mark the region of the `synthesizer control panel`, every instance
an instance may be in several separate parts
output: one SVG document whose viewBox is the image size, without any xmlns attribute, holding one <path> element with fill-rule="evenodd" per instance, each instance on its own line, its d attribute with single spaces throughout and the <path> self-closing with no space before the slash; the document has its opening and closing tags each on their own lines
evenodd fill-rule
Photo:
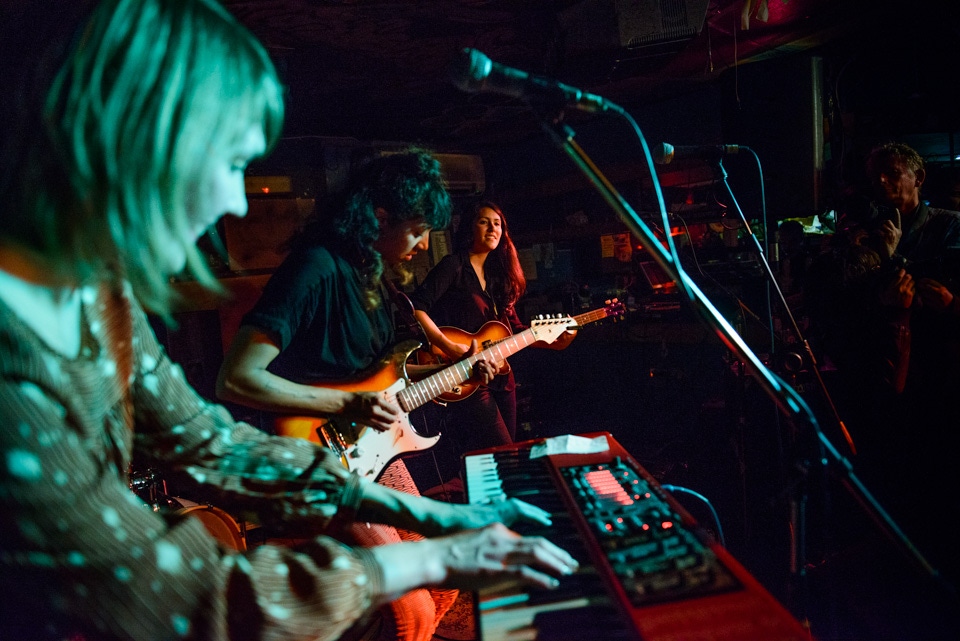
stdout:
<svg viewBox="0 0 960 641">
<path fill-rule="evenodd" d="M 562 467 L 560 471 L 580 511 L 624 592 L 632 604 L 638 606 L 665 600 L 697 596 L 739 588 L 739 583 L 697 532 L 684 526 L 682 518 L 651 484 L 634 469 L 618 457 L 610 463 Z"/>
</svg>

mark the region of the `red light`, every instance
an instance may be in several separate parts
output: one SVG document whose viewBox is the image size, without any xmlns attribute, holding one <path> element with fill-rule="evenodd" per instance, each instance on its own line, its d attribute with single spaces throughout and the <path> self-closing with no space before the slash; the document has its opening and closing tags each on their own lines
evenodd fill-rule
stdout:
<svg viewBox="0 0 960 641">
<path fill-rule="evenodd" d="M 262 193 L 267 194 L 271 191 L 270 190 L 269 187 L 262 187 L 261 189 Z"/>
<path fill-rule="evenodd" d="M 663 529 L 668 529 L 672 528 L 674 524 L 669 521 L 665 521 L 661 523 L 662 530 Z"/>
<path fill-rule="evenodd" d="M 599 469 L 595 471 L 589 472 L 585 475 L 585 479 L 590 486 L 600 498 L 606 501 L 612 501 L 624 505 L 629 505 L 633 503 L 633 499 L 630 497 L 619 483 L 611 471 L 606 469 Z"/>
</svg>

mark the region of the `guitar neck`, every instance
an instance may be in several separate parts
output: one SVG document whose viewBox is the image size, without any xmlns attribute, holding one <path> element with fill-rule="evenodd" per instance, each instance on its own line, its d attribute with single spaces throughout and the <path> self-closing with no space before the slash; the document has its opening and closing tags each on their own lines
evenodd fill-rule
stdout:
<svg viewBox="0 0 960 641">
<path fill-rule="evenodd" d="M 405 410 L 409 412 L 434 399 L 453 388 L 462 384 L 473 375 L 473 366 L 480 360 L 501 361 L 538 341 L 532 328 L 523 331 L 498 341 L 494 345 L 465 358 L 450 366 L 412 384 L 398 393 L 398 398 Z M 569 319 L 565 320 L 569 324 Z"/>
<path fill-rule="evenodd" d="M 510 356 L 540 340 L 532 327 L 497 341 L 488 347 L 416 382 L 398 392 L 397 397 L 402 407 L 409 412 L 453 389 L 470 379 L 473 373 L 473 367 L 479 360 L 504 361 Z M 609 308 L 602 308 L 575 316 L 534 322 L 540 324 L 541 328 L 547 328 L 546 333 L 557 332 L 547 338 L 548 343 L 564 332 L 608 317 L 612 313 Z"/>
<path fill-rule="evenodd" d="M 578 326 L 589 324 L 603 319 L 610 315 L 610 312 L 605 308 L 601 308 L 595 310 L 577 315 L 573 317 L 574 324 L 574 328 Z"/>
</svg>

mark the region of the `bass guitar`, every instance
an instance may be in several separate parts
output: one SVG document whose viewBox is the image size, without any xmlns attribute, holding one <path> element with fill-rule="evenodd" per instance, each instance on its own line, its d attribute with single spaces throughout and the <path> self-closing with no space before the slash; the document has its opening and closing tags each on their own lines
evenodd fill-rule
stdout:
<svg viewBox="0 0 960 641">
<path fill-rule="evenodd" d="M 474 334 L 456 327 L 446 326 L 438 328 L 446 337 L 455 342 L 463 344 L 469 344 L 476 338 L 480 347 L 484 349 L 492 347 L 512 336 L 510 329 L 500 321 L 488 321 Z M 617 317 L 625 312 L 624 304 L 613 298 L 605 307 L 574 316 L 571 320 L 575 327 L 581 327 L 609 317 Z M 468 380 L 438 395 L 437 401 L 456 402 L 466 399 L 476 391 L 481 383 L 475 380 Z M 435 344 L 428 349 L 419 349 L 415 355 L 417 363 L 421 365 L 444 365 L 450 362 L 449 357 Z M 509 364 L 499 370 L 502 375 L 509 372 Z"/>
<path fill-rule="evenodd" d="M 534 320 L 527 330 L 507 337 L 480 351 L 414 382 L 407 376 L 406 363 L 421 344 L 416 341 L 406 341 L 397 345 L 377 363 L 350 380 L 318 383 L 317 385 L 351 392 L 368 391 L 379 392 L 384 398 L 399 405 L 403 413 L 389 429 L 381 431 L 368 426 L 360 426 L 351 432 L 358 435 L 352 443 L 337 426 L 336 419 L 306 416 L 283 416 L 275 420 L 276 433 L 283 436 L 303 438 L 326 446 L 336 454 L 347 469 L 375 481 L 390 462 L 402 454 L 429 449 L 438 442 L 440 436 L 423 436 L 416 431 L 409 419 L 409 413 L 447 391 L 462 385 L 473 376 L 473 367 L 480 360 L 499 362 L 520 350 L 537 342 L 551 343 L 565 332 L 579 327 L 574 317 Z"/>
</svg>

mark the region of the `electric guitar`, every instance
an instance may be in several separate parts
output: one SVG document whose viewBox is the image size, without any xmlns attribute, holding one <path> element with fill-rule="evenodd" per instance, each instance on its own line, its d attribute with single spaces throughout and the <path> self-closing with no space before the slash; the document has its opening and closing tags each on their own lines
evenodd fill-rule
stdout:
<svg viewBox="0 0 960 641">
<path fill-rule="evenodd" d="M 470 333 L 457 327 L 445 326 L 438 328 L 446 337 L 457 343 L 469 344 L 476 338 L 480 347 L 484 349 L 492 347 L 512 336 L 510 329 L 500 321 L 488 321 L 475 333 Z M 610 317 L 620 316 L 625 312 L 624 304 L 613 298 L 605 307 L 574 316 L 571 323 L 577 328 Z M 437 400 L 445 402 L 456 402 L 466 399 L 476 391 L 481 383 L 475 380 L 467 380 L 462 383 L 439 395 Z M 416 354 L 416 362 L 421 365 L 444 365 L 450 362 L 449 357 L 435 344 L 428 349 L 419 349 Z M 505 367 L 501 367 L 500 373 L 504 374 L 510 371 L 508 362 Z"/>
<path fill-rule="evenodd" d="M 405 453 L 428 449 L 438 442 L 440 435 L 427 437 L 418 434 L 409 420 L 409 413 L 447 391 L 461 386 L 473 376 L 473 367 L 480 359 L 498 363 L 520 350 L 537 342 L 551 343 L 565 332 L 577 328 L 577 319 L 566 317 L 533 321 L 528 329 L 500 340 L 489 347 L 414 382 L 407 375 L 406 362 L 421 345 L 416 341 L 406 341 L 397 345 L 377 363 L 349 380 L 337 382 L 324 382 L 316 385 L 346 391 L 375 391 L 401 407 L 403 413 L 389 429 L 380 431 L 368 426 L 358 426 L 356 441 L 350 442 L 337 427 L 335 419 L 305 416 L 283 416 L 275 420 L 275 430 L 278 435 L 302 438 L 324 445 L 336 453 L 347 469 L 375 481 L 392 460 Z"/>
</svg>

